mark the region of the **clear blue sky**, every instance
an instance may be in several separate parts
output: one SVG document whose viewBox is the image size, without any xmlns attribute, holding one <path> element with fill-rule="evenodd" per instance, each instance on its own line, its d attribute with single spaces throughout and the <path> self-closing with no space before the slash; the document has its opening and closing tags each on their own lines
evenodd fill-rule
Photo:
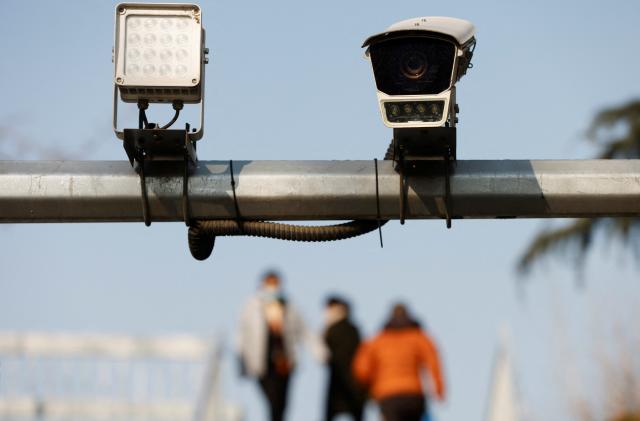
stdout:
<svg viewBox="0 0 640 421">
<path fill-rule="evenodd" d="M 394 299 L 406 299 L 428 326 L 442 348 L 450 391 L 449 402 L 436 408 L 439 421 L 478 419 L 483 415 L 492 357 L 499 327 L 504 323 L 511 327 L 520 384 L 528 409 L 540 419 L 566 420 L 565 392 L 566 360 L 587 361 L 594 323 L 631 319 L 622 309 L 638 303 L 637 264 L 617 247 L 597 247 L 582 277 L 588 288 L 576 291 L 576 274 L 558 258 L 538 269 L 520 291 L 514 269 L 516 258 L 539 228 L 563 221 L 499 221 L 455 221 L 451 231 L 440 221 L 393 222 L 384 227 L 385 248 L 380 250 L 376 234 L 336 244 L 309 245 L 260 239 L 219 239 L 213 257 L 204 263 L 193 261 L 186 247 L 186 228 L 181 224 L 141 224 L 16 225 L 0 227 L 0 329 L 98 331 L 140 333 L 170 332 L 223 333 L 232 338 L 240 304 L 255 288 L 258 276 L 267 267 L 282 269 L 288 291 L 313 326 L 320 329 L 322 300 L 328 292 L 340 292 L 354 299 L 357 318 L 367 335 L 376 332 Z M 207 69 L 206 133 L 199 149 L 200 159 L 368 159 L 382 156 L 391 135 L 379 119 L 370 67 L 359 46 L 366 37 L 399 20 L 425 14 L 467 18 L 476 24 L 478 44 L 473 68 L 460 84 L 459 159 L 585 158 L 595 152 L 581 139 L 590 119 L 599 108 L 620 103 L 638 96 L 640 3 L 632 1 L 365 1 L 201 2 L 212 60 Z M 124 152 L 111 131 L 113 13 L 116 1 L 33 2 L 4 0 L 0 38 L 0 159 L 42 159 L 62 156 L 77 159 L 124 159 Z M 323 369 L 305 357 L 295 379 L 290 419 L 318 419 L 323 397 Z M 228 398 L 245 404 L 251 420 L 262 420 L 262 404 L 252 385 L 236 379 L 231 354 L 227 354 L 225 385 Z M 586 396 L 597 396 L 598 372 L 585 370 Z"/>
</svg>

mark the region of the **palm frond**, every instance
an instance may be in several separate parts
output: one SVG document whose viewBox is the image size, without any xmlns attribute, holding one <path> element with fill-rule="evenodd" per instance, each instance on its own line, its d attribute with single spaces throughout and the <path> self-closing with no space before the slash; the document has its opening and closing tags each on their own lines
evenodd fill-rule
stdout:
<svg viewBox="0 0 640 421">
<path fill-rule="evenodd" d="M 636 158 L 640 157 L 640 101 L 633 101 L 622 106 L 604 110 L 598 113 L 594 118 L 587 132 L 587 137 L 601 146 L 601 150 L 598 156 L 604 159 L 613 159 L 617 158 L 628 159 Z M 616 129 L 624 131 L 624 135 L 617 138 L 611 136 Z"/>
<path fill-rule="evenodd" d="M 601 150 L 598 155 L 598 159 L 635 159 L 640 158 L 640 132 L 638 135 L 628 136 L 610 141 L 605 144 L 603 144 Z"/>
<path fill-rule="evenodd" d="M 596 114 L 591 123 L 587 132 L 589 138 L 593 138 L 597 135 L 599 130 L 613 127 L 619 123 L 637 123 L 640 116 L 640 100 L 635 100 L 623 105 L 603 110 Z"/>
<path fill-rule="evenodd" d="M 634 217 L 622 217 L 618 218 L 610 218 L 607 228 L 608 228 L 606 233 L 609 238 L 619 238 L 623 243 L 627 244 L 631 241 L 640 242 L 640 238 L 638 236 L 640 229 L 640 218 Z"/>
<path fill-rule="evenodd" d="M 577 255 L 575 256 L 579 261 L 584 258 L 586 252 L 591 243 L 595 228 L 599 220 L 595 219 L 578 219 L 564 227 L 556 229 L 544 231 L 538 234 L 530 244 L 520 259 L 518 265 L 519 272 L 527 274 L 534 262 L 539 261 L 542 257 L 552 253 L 561 252 L 577 247 Z"/>
<path fill-rule="evenodd" d="M 575 253 L 575 262 L 579 264 L 583 263 L 586 253 L 591 245 L 596 229 L 602 230 L 609 239 L 621 240 L 623 244 L 628 245 L 633 244 L 640 257 L 640 219 L 640 218 L 602 218 L 598 219 L 581 219 L 559 229 L 543 231 L 536 236 L 520 258 L 517 266 L 520 273 L 525 274 L 529 271 L 533 264 L 548 254 L 571 251 Z M 601 159 L 640 159 L 640 100 L 634 100 L 620 106 L 606 109 L 599 112 L 593 119 L 587 131 L 587 137 L 598 144 L 600 148 L 597 157 Z"/>
</svg>

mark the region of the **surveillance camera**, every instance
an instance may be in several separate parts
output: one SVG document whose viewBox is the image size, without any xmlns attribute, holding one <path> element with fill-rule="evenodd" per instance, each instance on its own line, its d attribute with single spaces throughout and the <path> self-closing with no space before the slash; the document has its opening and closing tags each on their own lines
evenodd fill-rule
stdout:
<svg viewBox="0 0 640 421">
<path fill-rule="evenodd" d="M 413 128 L 455 126 L 456 105 L 455 100 L 455 84 L 466 72 L 469 67 L 475 46 L 474 25 L 466 20 L 446 17 L 421 17 L 398 22 L 382 33 L 371 36 L 364 42 L 363 47 L 367 47 L 366 54 L 371 60 L 375 79 L 380 110 L 385 125 L 394 128 Z"/>
</svg>

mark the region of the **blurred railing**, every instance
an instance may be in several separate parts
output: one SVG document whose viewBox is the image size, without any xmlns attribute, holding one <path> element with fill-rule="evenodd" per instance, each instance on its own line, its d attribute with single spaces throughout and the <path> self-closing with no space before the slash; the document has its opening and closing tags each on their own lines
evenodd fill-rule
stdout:
<svg viewBox="0 0 640 421">
<path fill-rule="evenodd" d="M 214 340 L 193 335 L 173 335 L 140 337 L 123 335 L 54 333 L 24 333 L 0 332 L 0 420 L 100 420 L 113 419 L 158 421 L 162 420 L 235 421 L 241 418 L 240 411 L 222 400 L 218 382 L 219 374 L 220 347 Z"/>
</svg>

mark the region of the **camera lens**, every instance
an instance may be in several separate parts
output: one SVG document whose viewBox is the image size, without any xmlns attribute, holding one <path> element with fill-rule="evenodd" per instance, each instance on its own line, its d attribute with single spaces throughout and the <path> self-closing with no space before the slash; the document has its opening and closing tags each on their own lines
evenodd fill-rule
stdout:
<svg viewBox="0 0 640 421">
<path fill-rule="evenodd" d="M 414 51 L 406 54 L 401 60 L 401 68 L 402 74 L 406 77 L 410 79 L 418 79 L 426 74 L 427 68 L 427 61 L 426 57 L 423 53 Z"/>
<path fill-rule="evenodd" d="M 452 83 L 453 67 L 455 60 L 455 46 L 452 42 L 442 39 L 423 36 L 415 36 L 388 40 L 370 45 L 370 52 L 377 88 L 388 95 L 428 95 L 441 93 L 449 88 Z"/>
</svg>

